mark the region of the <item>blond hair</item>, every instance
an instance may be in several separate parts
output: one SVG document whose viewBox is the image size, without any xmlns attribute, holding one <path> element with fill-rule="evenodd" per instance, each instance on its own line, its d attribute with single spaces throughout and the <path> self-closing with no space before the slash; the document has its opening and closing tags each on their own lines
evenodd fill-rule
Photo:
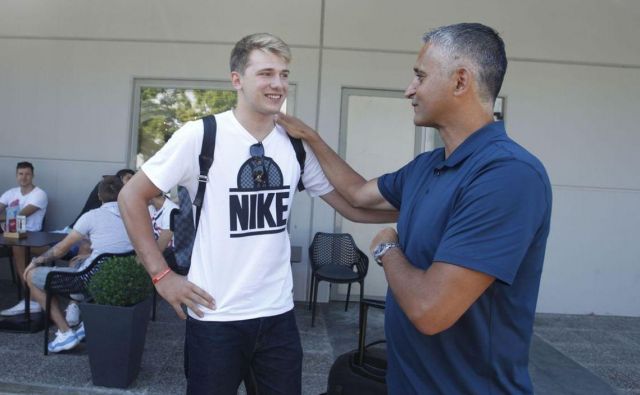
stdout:
<svg viewBox="0 0 640 395">
<path fill-rule="evenodd" d="M 286 63 L 290 63 L 292 57 L 289 46 L 281 39 L 269 33 L 256 33 L 244 37 L 236 43 L 231 53 L 230 62 L 230 71 L 243 74 L 247 66 L 250 54 L 254 50 L 259 50 L 271 53 L 276 55 L 283 59 Z"/>
</svg>

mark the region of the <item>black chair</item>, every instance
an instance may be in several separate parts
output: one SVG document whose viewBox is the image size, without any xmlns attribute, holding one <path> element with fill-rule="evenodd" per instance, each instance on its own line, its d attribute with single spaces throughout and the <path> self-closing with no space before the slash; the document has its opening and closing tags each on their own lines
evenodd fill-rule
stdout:
<svg viewBox="0 0 640 395">
<path fill-rule="evenodd" d="M 50 272 L 47 276 L 44 289 L 46 294 L 46 303 L 44 319 L 44 354 L 48 356 L 49 329 L 51 301 L 53 296 L 61 296 L 71 300 L 71 294 L 86 294 L 88 283 L 92 276 L 99 271 L 102 264 L 112 257 L 121 257 L 135 255 L 135 251 L 117 254 L 113 253 L 105 253 L 98 256 L 83 270 L 76 272 Z"/>
<path fill-rule="evenodd" d="M 9 261 L 9 265 L 11 270 L 12 282 L 16 284 L 17 290 L 17 295 L 19 301 L 22 297 L 22 281 L 17 276 L 14 266 L 12 250 L 10 246 L 0 246 L 0 258 L 7 258 Z"/>
<path fill-rule="evenodd" d="M 364 279 L 368 270 L 369 259 L 362 251 L 358 249 L 351 235 L 344 233 L 329 233 L 317 232 L 309 249 L 310 262 L 312 269 L 311 285 L 309 294 L 310 306 L 312 310 L 312 326 L 314 326 L 318 287 L 319 281 L 326 281 L 332 283 L 348 283 L 348 288 L 345 308 L 347 312 L 352 283 L 356 282 L 360 283 L 360 301 L 363 301 Z"/>
</svg>

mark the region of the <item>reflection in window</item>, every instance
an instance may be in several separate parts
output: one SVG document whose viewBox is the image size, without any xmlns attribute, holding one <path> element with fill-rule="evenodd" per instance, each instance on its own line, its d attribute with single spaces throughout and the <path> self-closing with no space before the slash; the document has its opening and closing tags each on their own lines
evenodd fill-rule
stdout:
<svg viewBox="0 0 640 395">
<path fill-rule="evenodd" d="M 136 167 L 138 168 L 165 144 L 174 132 L 189 121 L 198 119 L 210 114 L 220 113 L 230 109 L 236 104 L 236 94 L 235 90 L 214 89 L 170 88 L 140 85 L 136 96 L 139 97 L 139 106 L 137 136 Z"/>
</svg>

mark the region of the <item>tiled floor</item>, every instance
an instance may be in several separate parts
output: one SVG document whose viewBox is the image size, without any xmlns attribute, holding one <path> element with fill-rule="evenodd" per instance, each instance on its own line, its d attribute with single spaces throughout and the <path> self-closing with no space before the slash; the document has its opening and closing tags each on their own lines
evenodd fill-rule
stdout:
<svg viewBox="0 0 640 395">
<path fill-rule="evenodd" d="M 531 354 L 531 372 L 537 394 L 640 394 L 640 318 L 582 316 L 538 314 Z M 0 332 L 0 393 L 9 394 L 177 394 L 184 393 L 185 384 L 182 369 L 183 324 L 165 303 L 161 302 L 156 323 L 150 321 L 140 375 L 128 390 L 116 390 L 92 385 L 86 349 L 83 344 L 71 352 L 45 357 L 42 353 L 42 332 L 31 334 L 19 334 Z M 301 305 L 297 306 L 296 312 L 304 349 L 303 378 L 303 393 L 316 395 L 326 391 L 327 374 L 334 360 L 343 353 L 356 348 L 358 307 L 353 303 L 345 314 L 342 302 L 320 305 L 314 328 L 310 326 L 310 312 Z M 370 309 L 368 341 L 383 337 L 383 311 Z M 7 281 L 0 283 L 0 309 L 14 302 L 15 292 Z"/>
</svg>

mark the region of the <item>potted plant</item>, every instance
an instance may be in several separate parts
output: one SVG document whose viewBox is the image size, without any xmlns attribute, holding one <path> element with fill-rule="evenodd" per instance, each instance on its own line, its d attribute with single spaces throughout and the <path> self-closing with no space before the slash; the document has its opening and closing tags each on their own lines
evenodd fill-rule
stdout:
<svg viewBox="0 0 640 395">
<path fill-rule="evenodd" d="M 82 303 L 81 307 L 86 333 L 87 344 L 93 384 L 100 386 L 126 388 L 135 380 L 139 372 L 148 322 L 152 305 L 150 297 L 153 287 L 148 275 L 134 255 L 123 257 L 112 257 L 103 263 L 99 271 L 89 280 L 88 289 L 95 303 Z"/>
</svg>

